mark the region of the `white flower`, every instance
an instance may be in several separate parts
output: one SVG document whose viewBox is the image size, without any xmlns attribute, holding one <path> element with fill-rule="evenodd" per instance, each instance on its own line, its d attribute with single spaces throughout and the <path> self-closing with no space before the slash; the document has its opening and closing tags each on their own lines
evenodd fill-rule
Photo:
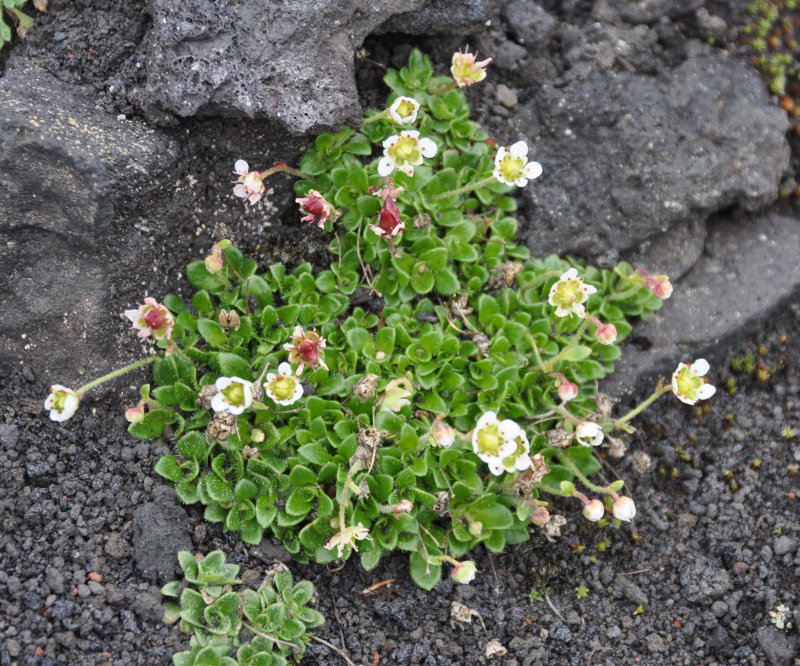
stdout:
<svg viewBox="0 0 800 666">
<path fill-rule="evenodd" d="M 583 514 L 586 519 L 593 522 L 599 521 L 604 515 L 605 511 L 603 503 L 598 499 L 593 499 L 584 505 Z"/>
<path fill-rule="evenodd" d="M 477 53 L 473 54 L 469 52 L 467 48 L 463 54 L 460 48 L 458 52 L 453 54 L 451 68 L 451 73 L 456 83 L 459 87 L 470 86 L 483 80 L 486 76 L 486 67 L 492 61 L 491 57 L 482 61 L 476 61 L 476 57 Z"/>
<path fill-rule="evenodd" d="M 473 432 L 472 438 L 473 450 L 480 459 L 490 464 L 498 462 L 514 453 L 517 447 L 516 439 L 520 432 L 519 426 L 513 421 L 507 419 L 500 421 L 494 412 L 486 412 L 480 418 Z"/>
<path fill-rule="evenodd" d="M 636 508 L 632 498 L 625 496 L 619 496 L 614 502 L 612 508 L 613 514 L 618 520 L 629 522 L 636 514 Z"/>
<path fill-rule="evenodd" d="M 595 287 L 584 283 L 583 278 L 578 276 L 576 268 L 571 268 L 562 274 L 560 278 L 551 288 L 548 299 L 549 304 L 556 307 L 556 316 L 565 317 L 573 313 L 581 317 L 585 317 L 585 308 L 583 304 L 588 300 L 589 296 L 597 292 Z"/>
<path fill-rule="evenodd" d="M 61 422 L 68 420 L 75 414 L 79 405 L 79 398 L 73 390 L 61 385 L 52 385 L 49 389 L 49 395 L 44 401 L 44 408 L 50 411 L 49 418 L 54 421 Z"/>
<path fill-rule="evenodd" d="M 377 166 L 379 175 L 385 177 L 389 175 L 397 168 L 411 177 L 414 175 L 414 167 L 423 164 L 423 157 L 431 158 L 436 155 L 438 148 L 432 140 L 427 138 L 419 139 L 419 132 L 414 130 L 405 130 L 383 141 L 384 155 Z"/>
<path fill-rule="evenodd" d="M 494 459 L 488 463 L 489 468 L 492 473 L 497 476 L 505 472 L 513 473 L 525 471 L 531 466 L 530 447 L 529 441 L 526 435 L 520 428 L 514 440 L 516 449 L 506 457 Z"/>
<path fill-rule="evenodd" d="M 412 124 L 415 122 L 420 104 L 414 98 L 401 96 L 397 98 L 387 110 L 388 116 L 396 123 L 401 125 Z"/>
<path fill-rule="evenodd" d="M 303 387 L 293 371 L 289 363 L 283 362 L 278 367 L 278 373 L 268 373 L 266 381 L 263 385 L 264 391 L 276 404 L 283 405 L 291 405 L 301 398 L 303 394 Z"/>
<path fill-rule="evenodd" d="M 229 412 L 234 415 L 238 415 L 251 405 L 253 400 L 252 389 L 252 383 L 238 377 L 219 377 L 215 383 L 217 391 L 211 400 L 210 405 L 215 412 Z"/>
<path fill-rule="evenodd" d="M 707 399 L 714 395 L 716 388 L 704 378 L 709 369 L 709 363 L 704 359 L 698 359 L 692 364 L 680 363 L 672 376 L 672 390 L 678 399 L 687 404 L 694 405 L 700 400 Z"/>
<path fill-rule="evenodd" d="M 528 162 L 527 156 L 528 150 L 527 144 L 523 141 L 519 141 L 508 147 L 499 147 L 495 157 L 495 168 L 492 174 L 498 181 L 510 186 L 525 187 L 530 180 L 538 178 L 542 172 L 542 166 L 537 162 Z"/>
<path fill-rule="evenodd" d="M 343 556 L 345 548 L 351 548 L 358 552 L 358 548 L 355 542 L 366 539 L 370 539 L 369 534 L 369 530 L 360 522 L 355 526 L 347 527 L 341 532 L 334 535 L 324 547 L 329 550 L 337 549 L 337 555 L 340 559 Z"/>
<path fill-rule="evenodd" d="M 240 159 L 235 162 L 234 172 L 240 177 L 236 181 L 232 181 L 235 185 L 233 191 L 235 196 L 243 199 L 245 203 L 249 202 L 253 204 L 260 200 L 265 192 L 265 188 L 261 174 L 257 171 L 249 171 L 248 163 L 244 160 Z"/>
<path fill-rule="evenodd" d="M 601 428 L 596 422 L 587 421 L 579 424 L 576 429 L 576 438 L 581 445 L 588 446 L 598 446 L 603 442 L 604 434 Z"/>
</svg>

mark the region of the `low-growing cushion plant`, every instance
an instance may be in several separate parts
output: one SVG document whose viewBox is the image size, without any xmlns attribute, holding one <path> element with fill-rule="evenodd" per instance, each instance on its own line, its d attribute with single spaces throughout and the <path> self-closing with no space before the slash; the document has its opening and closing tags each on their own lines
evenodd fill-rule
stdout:
<svg viewBox="0 0 800 666">
<path fill-rule="evenodd" d="M 261 266 L 223 238 L 205 259 L 188 264 L 186 277 L 197 290 L 188 302 L 172 294 L 125 312 L 142 338 L 151 336 L 162 353 L 129 367 L 153 362 L 153 386 L 143 386 L 139 403 L 126 412 L 134 437 L 174 439 L 174 452 L 159 459 L 156 471 L 174 485 L 181 501 L 205 506 L 205 517 L 254 545 L 272 532 L 300 562 L 347 559 L 357 550 L 363 568 L 375 568 L 383 553 L 399 549 L 409 552 L 411 577 L 425 589 L 439 582 L 443 563 L 452 564 L 455 579 L 467 583 L 476 573 L 472 562 L 459 560 L 481 543 L 494 553 L 526 540 L 539 528 L 552 537 L 563 518 L 551 515 L 550 495 L 577 498 L 588 520 L 630 520 L 636 514 L 632 499 L 620 494 L 622 482 L 603 482 L 596 447 L 609 446 L 613 456 L 624 453 L 624 443 L 610 435 L 634 431 L 628 422 L 666 391 L 691 404 L 712 394 L 705 361 L 679 365 L 668 385 L 660 382 L 651 396 L 624 416 L 614 416 L 612 400 L 597 392 L 597 382 L 611 372 L 632 319 L 649 316 L 673 290 L 668 278 L 623 263 L 608 271 L 553 256 L 535 259 L 517 242 L 516 202 L 509 194 L 543 173 L 523 142 L 500 147 L 472 120 L 462 87 L 483 79 L 486 65 L 467 53 L 454 54 L 452 77 L 434 75 L 430 60 L 415 49 L 407 66 L 384 77 L 391 91 L 386 110 L 368 112 L 362 127 L 318 136 L 295 169 L 280 163 L 260 173 L 238 159 L 234 194 L 252 205 L 265 195 L 264 179 L 280 172 L 294 174 L 301 220 L 317 226 L 306 233 L 330 234 L 331 266 L 315 273 L 310 264 Z M 86 389 L 128 370 L 124 368 L 74 391 L 56 384 L 45 404 L 56 421 L 70 418 Z"/>
<path fill-rule="evenodd" d="M 288 658 L 302 656 L 311 637 L 309 630 L 325 623 L 322 614 L 308 606 L 314 594 L 314 587 L 308 580 L 295 583 L 289 570 L 279 571 L 260 585 L 258 589 L 233 590 L 243 582 L 238 579 L 239 566 L 227 563 L 223 551 L 214 551 L 205 556 L 182 551 L 177 555 L 185 579 L 168 583 L 161 590 L 164 595 L 178 600 L 166 602 L 164 620 L 170 624 L 178 622 L 182 632 L 192 633 L 189 650 L 172 655 L 174 666 L 288 666 Z"/>
</svg>

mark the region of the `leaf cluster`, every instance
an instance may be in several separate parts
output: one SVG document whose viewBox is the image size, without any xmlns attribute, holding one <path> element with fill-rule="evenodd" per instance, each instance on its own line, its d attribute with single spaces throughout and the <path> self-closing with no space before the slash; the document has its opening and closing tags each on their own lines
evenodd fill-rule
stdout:
<svg viewBox="0 0 800 666">
<path fill-rule="evenodd" d="M 429 589 L 442 575 L 437 555 L 459 557 L 481 543 L 494 552 L 529 539 L 531 510 L 544 492 L 561 493 L 561 483 L 574 475 L 558 456 L 564 455 L 587 477 L 601 467 L 592 449 L 575 444 L 559 453 L 548 443 L 548 431 L 564 426 L 552 373 L 560 373 L 580 387 L 579 397 L 567 405 L 576 419 L 596 414 L 596 381 L 609 373 L 621 352 L 617 344 L 601 345 L 576 316 L 556 317 L 546 297 L 559 275 L 572 266 L 598 291 L 585 303 L 588 311 L 615 325 L 621 341 L 631 332 L 630 318 L 648 316 L 661 305 L 627 263 L 605 271 L 553 256 L 532 260 L 528 248 L 516 244 L 515 202 L 499 182 L 470 194 L 446 194 L 492 172 L 487 135 L 471 120 L 463 92 L 447 86 L 450 77 L 435 77 L 429 60 L 415 50 L 407 67 L 385 76 L 393 95 L 412 95 L 420 102 L 419 131 L 440 146 L 436 157 L 417 167 L 413 179 L 396 172 L 394 183 L 405 188 L 396 201 L 406 225 L 394 249 L 369 229 L 382 204 L 373 192 L 385 183 L 376 172 L 375 146 L 398 129 L 387 119 L 317 137 L 300 166 L 312 179 L 297 182 L 298 195 L 315 188 L 340 209 L 329 268 L 315 275 L 308 263 L 289 271 L 279 263 L 262 270 L 232 245 L 223 249 L 224 270 L 212 275 L 201 260 L 188 264 L 187 277 L 197 290 L 189 303 L 169 294 L 163 301 L 175 315 L 174 351 L 155 362 L 148 414 L 129 429 L 136 437 L 176 436 L 177 450 L 159 460 L 155 471 L 174 484 L 181 502 L 205 505 L 205 517 L 256 545 L 268 530 L 300 561 L 330 562 L 338 555 L 325 544 L 346 525 L 364 524 L 370 536 L 357 544 L 363 567 L 375 567 L 384 551 L 407 550 L 414 581 Z M 297 326 L 325 337 L 324 363 L 301 374 L 305 394 L 295 405 L 281 407 L 265 396 L 237 418 L 228 438 L 214 438 L 206 431 L 214 416 L 198 402 L 198 393 L 222 376 L 257 381 L 288 358 L 284 348 Z M 521 498 L 515 488 L 518 474 L 491 475 L 473 451 L 468 434 L 487 410 L 517 421 L 528 434 L 531 455 L 541 453 L 551 472 Z M 440 414 L 460 434 L 451 448 L 436 447 L 431 428 Z M 222 309 L 239 313 L 239 329 L 224 329 L 218 318 Z M 373 395 L 363 398 L 353 392 L 368 377 L 376 377 Z M 399 381 L 411 388 L 404 400 L 388 400 Z M 404 499 L 414 504 L 410 513 L 391 510 Z M 364 450 L 369 429 L 377 431 L 378 443 Z"/>
<path fill-rule="evenodd" d="M 237 592 L 232 588 L 242 583 L 238 578 L 239 566 L 227 563 L 223 551 L 213 551 L 205 557 L 182 551 L 177 555 L 185 579 L 168 583 L 161 590 L 163 595 L 179 600 L 165 603 L 165 623 L 178 623 L 182 631 L 193 634 L 190 643 L 190 650 L 173 655 L 174 666 L 287 666 L 289 655 L 301 656 L 310 639 L 310 630 L 324 623 L 324 616 L 307 606 L 315 593 L 310 581 L 294 582 L 289 570 L 276 573 L 272 579 L 264 581 L 257 590 L 247 589 Z"/>
</svg>

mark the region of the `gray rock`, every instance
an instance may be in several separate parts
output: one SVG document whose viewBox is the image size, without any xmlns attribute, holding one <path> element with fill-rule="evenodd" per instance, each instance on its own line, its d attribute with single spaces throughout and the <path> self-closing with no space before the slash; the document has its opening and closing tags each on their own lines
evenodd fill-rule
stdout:
<svg viewBox="0 0 800 666">
<path fill-rule="evenodd" d="M 259 545 L 250 547 L 250 553 L 266 564 L 273 564 L 276 562 L 287 563 L 291 561 L 292 557 L 283 547 L 279 542 L 275 541 L 269 537 L 265 537 Z"/>
<path fill-rule="evenodd" d="M 14 448 L 19 439 L 18 426 L 11 424 L 0 424 L 0 447 L 6 450 L 9 450 Z"/>
<path fill-rule="evenodd" d="M 709 213 L 738 204 L 752 211 L 776 199 L 778 184 L 789 159 L 785 114 L 772 104 L 756 72 L 742 63 L 721 55 L 692 60 L 660 77 L 597 71 L 579 84 L 572 83 L 564 88 L 544 85 L 532 101 L 517 107 L 528 126 L 528 137 L 540 135 L 530 156 L 543 164 L 544 175 L 524 189 L 524 197 L 529 203 L 529 227 L 521 232 L 536 255 L 568 252 L 591 256 L 630 249 L 677 224 L 705 218 Z"/>
<path fill-rule="evenodd" d="M 773 546 L 773 550 L 776 555 L 784 555 L 788 553 L 792 553 L 798 548 L 798 539 L 785 535 L 780 535 L 774 541 Z"/>
<path fill-rule="evenodd" d="M 546 47 L 558 28 L 558 20 L 538 4 L 529 0 L 513 0 L 503 8 L 503 15 L 509 25 L 509 29 L 518 41 L 527 46 L 529 50 L 540 50 Z"/>
<path fill-rule="evenodd" d="M 117 532 L 113 532 L 109 537 L 104 547 L 105 552 L 115 558 L 119 559 L 128 557 L 131 549 L 128 540 L 121 534 Z"/>
<path fill-rule="evenodd" d="M 684 275 L 697 261 L 702 254 L 707 236 L 707 224 L 703 221 L 695 219 L 684 223 L 676 223 L 668 231 L 645 240 L 634 250 L 622 254 L 623 258 L 637 267 L 641 267 L 654 274 L 666 274 L 674 282 Z"/>
<path fill-rule="evenodd" d="M 653 23 L 664 17 L 671 18 L 688 14 L 704 4 L 702 0 L 606 0 L 612 9 L 616 10 L 620 18 L 631 23 Z"/>
<path fill-rule="evenodd" d="M 488 16 L 481 0 L 432 0 L 429 4 L 417 10 L 401 13 L 393 16 L 375 30 L 375 33 L 395 32 L 411 35 L 455 34 L 472 32 L 486 24 Z"/>
<path fill-rule="evenodd" d="M 641 588 L 632 581 L 629 577 L 619 573 L 616 577 L 612 591 L 613 595 L 618 598 L 623 597 L 635 604 L 645 605 L 649 602 L 648 597 Z"/>
<path fill-rule="evenodd" d="M 140 621 L 145 622 L 158 623 L 162 618 L 163 614 L 162 597 L 158 588 L 152 587 L 145 591 L 137 593 L 133 599 L 131 607 Z"/>
<path fill-rule="evenodd" d="M 582 80 L 597 71 L 621 69 L 643 73 L 655 74 L 658 62 L 654 48 L 659 40 L 657 32 L 643 25 L 632 27 L 591 23 L 581 30 L 570 34 L 572 38 L 570 46 L 564 56 L 569 66 L 564 78 L 569 81 Z"/>
<path fill-rule="evenodd" d="M 769 626 L 765 626 L 758 629 L 757 634 L 758 643 L 765 654 L 771 666 L 790 666 L 797 652 L 797 648 L 790 640 L 785 633 L 775 627 Z"/>
<path fill-rule="evenodd" d="M 496 92 L 497 100 L 505 107 L 511 109 L 517 105 L 518 101 L 518 97 L 516 93 L 503 83 L 497 85 Z"/>
<path fill-rule="evenodd" d="M 51 592 L 58 595 L 63 594 L 65 589 L 63 575 L 58 568 L 51 566 L 45 570 L 45 579 L 47 584 L 50 588 Z"/>
<path fill-rule="evenodd" d="M 701 555 L 687 557 L 684 565 L 680 573 L 680 583 L 682 587 L 682 598 L 688 602 L 702 603 L 718 599 L 733 587 L 728 572 Z"/>
<path fill-rule="evenodd" d="M 118 120 L 88 103 L 82 88 L 65 84 L 35 66 L 12 60 L 6 75 L 0 81 L 0 232 L 5 240 L 0 250 L 0 262 L 8 268 L 0 273 L 0 363 L 24 363 L 38 370 L 72 368 L 77 364 L 91 372 L 96 368 L 106 368 L 117 353 L 108 332 L 108 310 L 119 311 L 119 303 L 114 302 L 109 276 L 120 268 L 129 280 L 131 265 L 144 266 L 149 255 L 133 241 L 115 233 L 115 216 L 122 203 L 143 200 L 178 157 L 175 145 L 161 134 L 138 123 Z"/>
<path fill-rule="evenodd" d="M 520 61 L 526 59 L 528 55 L 527 50 L 522 46 L 506 39 L 502 44 L 498 45 L 496 52 L 493 57 L 492 65 L 504 69 L 516 69 Z"/>
<path fill-rule="evenodd" d="M 163 583 L 172 580 L 176 572 L 177 564 L 177 553 L 181 550 L 192 550 L 192 544 L 188 528 L 188 517 L 184 509 L 177 504 L 175 498 L 165 494 L 159 494 L 157 500 L 139 507 L 133 514 L 133 557 L 135 566 L 146 579 Z"/>
<path fill-rule="evenodd" d="M 800 267 L 796 259 L 800 238 L 800 227 L 795 219 L 770 214 L 749 217 L 730 215 L 715 222 L 709 230 L 705 254 L 675 287 L 671 297 L 653 318 L 636 326 L 633 335 L 638 344 L 626 344 L 616 372 L 604 383 L 603 390 L 613 395 L 650 392 L 650 381 L 661 375 L 670 375 L 679 362 L 705 357 L 712 363 L 721 358 L 722 350 L 759 328 L 772 311 L 800 293 Z M 717 373 L 713 366 L 709 377 L 713 384 Z"/>
<path fill-rule="evenodd" d="M 368 34 L 395 14 L 417 10 L 424 6 L 423 0 L 377 0 L 367 3 L 356 0 L 290 0 L 280 3 L 265 3 L 260 0 L 187 0 L 177 3 L 170 0 L 148 0 L 153 22 L 149 35 L 146 87 L 138 92 L 138 102 L 149 116 L 159 123 L 168 121 L 165 111 L 180 117 L 213 116 L 268 119 L 297 135 L 357 122 L 361 114 L 353 70 L 353 54 Z"/>
<path fill-rule="evenodd" d="M 659 634 L 655 633 L 651 633 L 645 638 L 645 642 L 648 652 L 653 653 L 657 653 L 665 651 L 665 644 L 663 638 Z"/>
</svg>

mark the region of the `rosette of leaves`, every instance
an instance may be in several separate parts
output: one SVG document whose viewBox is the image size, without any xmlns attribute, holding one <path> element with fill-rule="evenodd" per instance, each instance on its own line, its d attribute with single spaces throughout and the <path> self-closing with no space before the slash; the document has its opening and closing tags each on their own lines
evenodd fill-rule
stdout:
<svg viewBox="0 0 800 666">
<path fill-rule="evenodd" d="M 178 556 L 185 580 L 168 583 L 161 590 L 165 596 L 179 598 L 179 602 L 166 602 L 164 621 L 170 624 L 179 622 L 181 631 L 193 633 L 189 650 L 172 655 L 174 666 L 287 666 L 287 656 L 301 656 L 310 640 L 310 630 L 324 623 L 324 616 L 307 606 L 314 594 L 313 585 L 308 581 L 295 582 L 289 571 L 278 572 L 270 582 L 265 581 L 257 590 L 246 589 L 236 593 L 232 588 L 242 582 L 236 578 L 240 567 L 227 563 L 223 551 L 214 551 L 205 557 L 182 551 Z"/>
<path fill-rule="evenodd" d="M 529 538 L 531 502 L 546 492 L 561 494 L 561 483 L 574 475 L 558 456 L 564 455 L 588 477 L 601 467 L 592 449 L 574 444 L 557 454 L 548 444 L 547 433 L 561 423 L 552 372 L 561 373 L 580 387 L 579 397 L 566 405 L 579 419 L 596 412 L 595 382 L 609 373 L 621 352 L 617 344 L 601 345 L 575 317 L 557 318 L 546 296 L 559 275 L 574 265 L 597 291 L 586 304 L 587 310 L 617 327 L 619 342 L 630 333 L 629 318 L 648 316 L 661 305 L 626 263 L 604 271 L 555 257 L 532 259 L 527 248 L 514 243 L 518 225 L 508 187 L 498 183 L 469 194 L 439 196 L 491 173 L 492 159 L 485 133 L 468 118 L 469 110 L 461 90 L 443 90 L 450 77 L 433 77 L 429 60 L 415 50 L 407 67 L 385 77 L 394 94 L 410 94 L 421 102 L 419 130 L 440 146 L 437 156 L 416 169 L 413 179 L 396 173 L 395 183 L 405 188 L 396 201 L 406 225 L 393 250 L 369 229 L 382 203 L 372 192 L 384 183 L 375 170 L 381 140 L 397 129 L 384 120 L 318 137 L 300 165 L 314 180 L 297 182 L 298 195 L 314 187 L 340 209 L 330 268 L 315 275 L 308 263 L 289 270 L 277 263 L 263 271 L 232 245 L 223 250 L 224 269 L 211 275 L 201 260 L 189 264 L 186 275 L 197 291 L 188 303 L 171 294 L 163 300 L 175 315 L 175 352 L 154 362 L 150 412 L 129 431 L 139 437 L 161 437 L 167 429 L 178 438 L 176 452 L 159 460 L 156 471 L 174 484 L 182 502 L 205 504 L 205 517 L 239 533 L 244 542 L 258 543 L 269 529 L 299 561 L 329 562 L 338 556 L 324 545 L 345 526 L 368 526 L 371 537 L 358 543 L 362 566 L 374 568 L 384 552 L 399 549 L 409 551 L 412 577 L 424 588 L 435 586 L 441 574 L 436 555 L 460 556 L 482 542 L 493 552 Z M 285 345 L 296 326 L 317 331 L 328 342 L 323 354 L 328 367 L 303 372 L 304 396 L 295 404 L 282 408 L 265 397 L 239 416 L 230 436 L 222 442 L 203 434 L 213 415 L 199 405 L 197 393 L 223 375 L 253 381 L 288 358 Z M 449 449 L 434 448 L 429 431 L 437 414 L 466 436 L 486 410 L 517 421 L 527 432 L 532 454 L 541 452 L 552 471 L 523 499 L 514 493 L 515 473 L 493 477 L 463 436 Z M 354 465 L 362 434 L 375 427 L 380 440 L 364 466 Z M 362 401 L 352 389 L 369 374 L 378 377 L 374 395 Z M 217 321 L 221 309 L 237 311 L 242 322 L 237 331 L 223 328 Z M 386 393 L 405 377 L 412 389 L 406 400 L 388 400 Z M 389 508 L 404 499 L 414 503 L 411 513 L 393 514 Z M 379 291 L 383 306 L 374 310 L 359 306 Z"/>
</svg>

